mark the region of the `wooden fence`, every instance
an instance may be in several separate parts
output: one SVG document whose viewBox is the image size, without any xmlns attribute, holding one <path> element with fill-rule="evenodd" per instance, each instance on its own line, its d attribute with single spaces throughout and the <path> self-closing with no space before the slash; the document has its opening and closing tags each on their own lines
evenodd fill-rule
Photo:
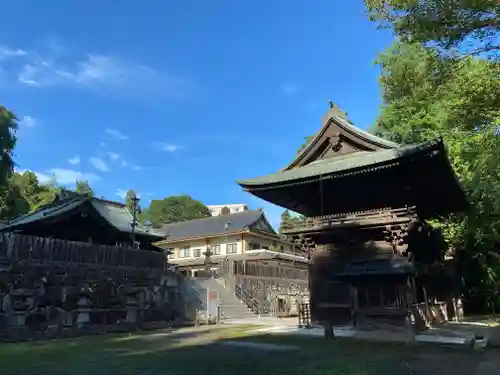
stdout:
<svg viewBox="0 0 500 375">
<path fill-rule="evenodd" d="M 163 270 L 165 265 L 165 255 L 161 252 L 121 247 L 86 243 L 18 234 L 7 233 L 0 235 L 0 261 L 15 262 L 44 263 L 56 265 L 89 265 L 116 268 L 150 269 Z"/>
</svg>

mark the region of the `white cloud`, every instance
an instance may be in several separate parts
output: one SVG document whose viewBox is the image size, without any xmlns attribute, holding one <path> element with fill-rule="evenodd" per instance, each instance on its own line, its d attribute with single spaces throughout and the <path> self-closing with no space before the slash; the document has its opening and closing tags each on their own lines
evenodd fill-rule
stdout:
<svg viewBox="0 0 500 375">
<path fill-rule="evenodd" d="M 144 169 L 142 166 L 137 165 L 133 165 L 132 164 L 131 169 L 136 171 L 140 171 Z"/>
<path fill-rule="evenodd" d="M 58 183 L 62 185 L 68 185 L 73 184 L 77 181 L 82 181 L 95 182 L 101 180 L 100 177 L 92 173 L 84 173 L 84 172 L 67 169 L 54 168 L 47 171 L 49 173 L 36 173 L 41 183 L 48 182 L 54 179 Z"/>
<path fill-rule="evenodd" d="M 108 155 L 111 160 L 116 161 L 121 159 L 121 155 L 117 153 L 113 152 L 108 152 Z"/>
<path fill-rule="evenodd" d="M 118 164 L 121 168 L 128 166 L 129 164 L 123 157 L 123 156 L 118 153 L 114 152 L 109 152 L 107 153 L 110 160 L 114 163 Z"/>
<path fill-rule="evenodd" d="M 3 45 L 1 46 L 0 47 L 0 60 L 1 60 L 12 57 L 18 57 L 25 56 L 28 52 L 22 49 L 14 49 L 8 46 Z"/>
<path fill-rule="evenodd" d="M 123 200 L 125 199 L 127 191 L 123 189 L 117 189 L 116 191 L 116 195 L 122 199 Z"/>
<path fill-rule="evenodd" d="M 59 56 L 52 51 L 53 55 L 42 59 L 38 53 L 26 54 L 24 64 L 17 71 L 16 75 L 19 83 L 33 87 L 51 87 L 60 86 L 94 90 L 100 93 L 111 90 L 118 94 L 125 95 L 142 95 L 146 94 L 163 95 L 174 97 L 184 97 L 186 93 L 192 91 L 192 84 L 189 79 L 184 78 L 165 72 L 161 72 L 145 65 L 110 55 L 90 54 L 82 59 L 69 58 L 65 56 Z"/>
<path fill-rule="evenodd" d="M 68 158 L 68 162 L 72 165 L 77 165 L 79 164 L 81 160 L 80 160 L 79 156 L 75 156 L 73 157 L 69 159 Z"/>
<path fill-rule="evenodd" d="M 42 172 L 37 171 L 33 171 L 41 184 L 45 184 L 54 181 L 62 185 L 71 185 L 78 181 L 88 181 L 89 183 L 94 182 L 100 181 L 101 179 L 98 175 L 91 173 L 87 173 L 79 171 L 68 169 L 57 168 L 53 168 Z M 15 171 L 22 174 L 28 170 L 18 169 Z"/>
<path fill-rule="evenodd" d="M 78 180 L 79 182 L 84 180 L 89 182 L 93 182 L 101 180 L 100 177 L 92 173 L 86 173 L 79 171 L 72 170 L 66 169 L 58 169 L 56 168 L 49 171 L 58 183 L 65 185 L 74 183 Z"/>
<path fill-rule="evenodd" d="M 46 184 L 52 181 L 56 180 L 56 177 L 53 175 L 48 174 L 39 172 L 34 172 L 38 179 L 39 183 L 44 184 Z"/>
<path fill-rule="evenodd" d="M 129 138 L 129 137 L 118 130 L 116 129 L 106 128 L 106 134 L 107 134 L 116 139 L 121 140 L 128 140 Z"/>
<path fill-rule="evenodd" d="M 297 84 L 290 82 L 286 82 L 281 85 L 280 90 L 282 93 L 283 94 L 287 96 L 291 96 L 297 94 L 299 90 L 299 88 Z"/>
<path fill-rule="evenodd" d="M 97 169 L 104 172 L 108 172 L 109 170 L 108 166 L 107 165 L 103 160 L 97 157 L 92 157 L 90 158 L 89 159 L 90 163 Z"/>
<path fill-rule="evenodd" d="M 23 125 L 28 128 L 32 128 L 38 125 L 39 123 L 39 121 L 33 117 L 31 116 L 24 116 L 21 121 L 21 125 Z"/>
<path fill-rule="evenodd" d="M 153 145 L 157 148 L 163 151 L 168 152 L 174 152 L 183 149 L 183 147 L 179 145 L 165 142 L 153 142 Z"/>
</svg>

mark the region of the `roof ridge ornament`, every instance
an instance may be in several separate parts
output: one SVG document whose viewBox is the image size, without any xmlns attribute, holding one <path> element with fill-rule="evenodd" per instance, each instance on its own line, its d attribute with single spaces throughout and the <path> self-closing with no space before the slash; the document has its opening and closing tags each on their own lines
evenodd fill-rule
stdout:
<svg viewBox="0 0 500 375">
<path fill-rule="evenodd" d="M 350 123 L 352 122 L 348 119 L 348 113 L 344 111 L 337 105 L 331 100 L 329 98 L 328 102 L 329 104 L 328 117 L 332 116 L 336 116 L 341 118 L 345 120 Z"/>
</svg>

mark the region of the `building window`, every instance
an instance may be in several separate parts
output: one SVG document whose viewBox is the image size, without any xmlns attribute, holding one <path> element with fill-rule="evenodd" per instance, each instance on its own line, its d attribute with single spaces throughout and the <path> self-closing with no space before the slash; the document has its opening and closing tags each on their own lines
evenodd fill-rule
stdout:
<svg viewBox="0 0 500 375">
<path fill-rule="evenodd" d="M 230 243 L 225 246 L 227 246 L 226 251 L 227 254 L 232 254 L 237 253 L 237 243 Z"/>
<path fill-rule="evenodd" d="M 253 243 L 249 242 L 248 245 L 248 249 L 251 250 L 257 250 L 261 248 L 261 245 L 256 243 Z"/>
<path fill-rule="evenodd" d="M 284 247 L 282 244 L 280 247 L 280 252 L 284 253 L 282 252 L 284 252 Z"/>
<path fill-rule="evenodd" d="M 193 256 L 196 257 L 201 257 L 202 253 L 201 255 L 201 250 L 200 248 L 196 248 L 194 249 L 193 250 Z"/>
<path fill-rule="evenodd" d="M 165 254 L 167 254 L 167 259 L 174 259 L 174 249 L 172 248 L 166 248 L 165 250 Z"/>
<path fill-rule="evenodd" d="M 212 255 L 220 255 L 221 253 L 221 249 L 220 245 L 213 245 L 211 248 Z"/>
<path fill-rule="evenodd" d="M 189 247 L 184 247 L 179 249 L 179 258 L 185 258 L 190 256 L 190 251 Z"/>
</svg>

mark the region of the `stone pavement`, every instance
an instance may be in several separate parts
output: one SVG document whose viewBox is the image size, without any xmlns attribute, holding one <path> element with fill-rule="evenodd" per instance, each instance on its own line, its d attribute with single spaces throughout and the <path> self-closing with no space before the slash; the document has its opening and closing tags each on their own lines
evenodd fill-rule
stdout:
<svg viewBox="0 0 500 375">
<path fill-rule="evenodd" d="M 500 350 L 493 350 L 485 353 L 483 357 L 479 363 L 474 375 L 500 375 Z"/>
</svg>

